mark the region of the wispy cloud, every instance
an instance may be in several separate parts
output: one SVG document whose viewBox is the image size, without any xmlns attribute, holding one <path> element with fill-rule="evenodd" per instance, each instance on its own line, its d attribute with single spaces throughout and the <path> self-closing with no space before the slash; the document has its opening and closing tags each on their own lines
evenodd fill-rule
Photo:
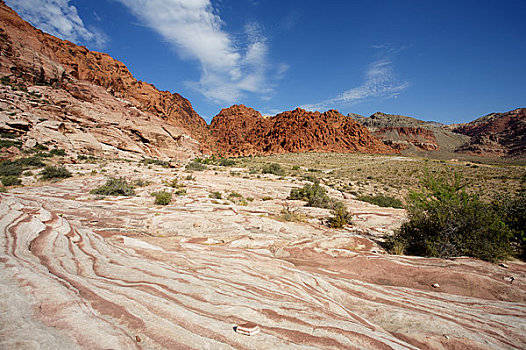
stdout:
<svg viewBox="0 0 526 350">
<path fill-rule="evenodd" d="M 301 106 L 308 110 L 325 110 L 342 106 L 347 106 L 354 105 L 372 99 L 382 99 L 395 98 L 404 90 L 410 86 L 409 82 L 398 81 L 395 77 L 393 71 L 393 65 L 391 61 L 386 59 L 381 59 L 370 64 L 365 74 L 365 80 L 363 84 L 357 87 L 345 91 L 333 98 L 316 103 Z"/>
<path fill-rule="evenodd" d="M 48 33 L 63 39 L 71 41 L 78 44 L 82 44 L 99 48 L 103 48 L 107 42 L 105 35 L 93 28 L 88 29 L 79 16 L 76 7 L 70 4 L 70 0 L 5 0 L 6 4 L 14 9 L 23 18 L 36 27 Z"/>
<path fill-rule="evenodd" d="M 225 30 L 223 21 L 209 0 L 117 0 L 124 5 L 147 26 L 153 29 L 175 48 L 177 53 L 184 59 L 194 60 L 198 62 L 201 72 L 200 81 L 188 82 L 187 85 L 201 92 L 204 96 L 217 103 L 233 103 L 246 93 L 255 93 L 264 97 L 270 95 L 273 90 L 267 76 L 274 69 L 268 65 L 268 49 L 267 40 L 257 23 L 250 23 L 245 26 L 243 35 L 239 38 L 235 38 Z"/>
</svg>

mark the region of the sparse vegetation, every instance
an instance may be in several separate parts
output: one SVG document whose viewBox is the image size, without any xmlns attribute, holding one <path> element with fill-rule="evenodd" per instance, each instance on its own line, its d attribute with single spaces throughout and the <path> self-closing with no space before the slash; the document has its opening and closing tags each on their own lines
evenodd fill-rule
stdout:
<svg viewBox="0 0 526 350">
<path fill-rule="evenodd" d="M 235 160 L 227 158 L 222 158 L 219 163 L 220 166 L 226 166 L 224 167 L 232 166 L 236 164 Z"/>
<path fill-rule="evenodd" d="M 207 166 L 201 162 L 194 160 L 186 165 L 185 168 L 186 170 L 191 171 L 202 171 L 207 169 Z"/>
<path fill-rule="evenodd" d="M 306 222 L 307 220 L 307 216 L 299 211 L 299 208 L 292 208 L 288 205 L 284 205 L 280 213 L 279 219 L 290 222 Z"/>
<path fill-rule="evenodd" d="M 403 208 L 403 204 L 399 199 L 392 197 L 384 195 L 361 195 L 356 197 L 356 199 L 362 201 L 366 202 L 382 207 Z"/>
<path fill-rule="evenodd" d="M 170 162 L 152 158 L 145 158 L 140 161 L 141 164 L 150 165 L 158 165 L 164 167 L 168 167 L 170 166 Z"/>
<path fill-rule="evenodd" d="M 209 198 L 216 199 L 222 199 L 222 193 L 218 191 L 214 191 L 216 192 L 213 192 L 209 194 Z"/>
<path fill-rule="evenodd" d="M 135 191 L 127 182 L 124 178 L 110 178 L 104 185 L 96 189 L 94 189 L 89 193 L 99 195 L 122 196 L 131 196 L 135 195 Z"/>
<path fill-rule="evenodd" d="M 167 205 L 171 203 L 172 199 L 172 193 L 167 191 L 161 190 L 163 191 L 154 192 L 153 194 L 155 198 L 155 199 L 154 203 L 158 205 Z"/>
<path fill-rule="evenodd" d="M 327 219 L 327 223 L 329 227 L 339 229 L 352 224 L 352 216 L 344 206 L 337 206 L 336 208 L 331 211 L 332 216 Z"/>
<path fill-rule="evenodd" d="M 42 171 L 40 174 L 41 178 L 45 180 L 60 179 L 71 177 L 72 175 L 65 167 L 61 166 L 46 166 Z"/>
<path fill-rule="evenodd" d="M 22 184 L 22 180 L 17 177 L 19 176 L 13 175 L 8 175 L 10 176 L 5 176 L 1 177 L 1 181 L 4 187 L 5 186 L 17 186 Z"/>
<path fill-rule="evenodd" d="M 262 169 L 262 173 L 265 174 L 271 174 L 279 176 L 284 176 L 285 174 L 285 170 L 279 164 L 275 163 L 270 163 L 272 164 L 266 164 Z"/>
</svg>

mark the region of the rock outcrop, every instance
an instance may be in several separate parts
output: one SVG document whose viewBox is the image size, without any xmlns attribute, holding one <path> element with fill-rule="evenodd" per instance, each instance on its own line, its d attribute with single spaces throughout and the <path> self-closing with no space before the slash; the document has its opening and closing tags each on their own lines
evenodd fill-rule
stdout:
<svg viewBox="0 0 526 350">
<path fill-rule="evenodd" d="M 136 80 L 124 64 L 103 53 L 94 52 L 70 42 L 59 39 L 36 29 L 22 19 L 1 1 L 0 6 L 0 71 L 5 85 L 11 85 L 11 90 L 18 87 L 23 93 L 27 86 L 35 85 L 52 87 L 67 94 L 54 101 L 52 89 L 38 88 L 36 93 L 46 95 L 48 104 L 47 109 L 56 108 L 54 120 L 61 122 L 70 122 L 68 106 L 77 105 L 74 119 L 83 127 L 92 120 L 96 124 L 96 118 L 88 110 L 101 112 L 101 107 L 114 116 L 110 122 L 117 129 L 128 130 L 127 137 L 140 140 L 137 144 L 124 147 L 139 152 L 140 149 L 152 149 L 151 155 L 162 155 L 171 156 L 170 152 L 163 152 L 171 147 L 178 149 L 182 139 L 193 139 L 199 142 L 201 150 L 208 150 L 209 131 L 205 121 L 194 111 L 190 102 L 178 94 L 158 90 L 153 85 Z M 106 132 L 106 123 L 102 122 L 98 126 L 98 132 L 89 132 L 91 141 L 103 142 L 120 138 L 117 132 Z M 22 93 L 17 98 L 14 107 L 24 112 L 39 114 L 37 110 L 29 110 L 22 104 L 33 98 Z M 135 123 L 136 118 L 151 121 L 155 126 L 150 129 L 146 123 Z M 191 141 L 190 154 L 194 153 L 197 142 Z M 119 140 L 110 143 L 129 144 L 128 140 Z M 129 121 L 136 124 L 128 128 L 122 127 Z M 156 144 L 153 139 L 163 140 L 164 146 Z M 2 99 L 5 103 L 12 98 L 4 95 Z M 51 118 L 51 116 L 38 116 L 37 118 Z M 140 136 L 148 133 L 148 137 Z"/>
<path fill-rule="evenodd" d="M 344 116 L 334 109 L 323 113 L 315 112 L 309 112 L 299 108 L 292 111 L 287 111 L 272 117 L 265 117 L 253 109 L 240 105 L 235 105 L 222 110 L 211 122 L 211 131 L 217 145 L 217 149 L 220 154 L 227 156 L 239 156 L 276 154 L 292 152 L 337 152 L 346 153 L 353 152 L 376 153 L 396 153 L 396 151 L 378 140 L 365 128 L 349 117 Z"/>
<path fill-rule="evenodd" d="M 517 109 L 503 113 L 493 113 L 466 124 L 462 124 L 457 126 L 454 131 L 471 137 L 470 141 L 458 148 L 457 152 L 467 153 L 484 156 L 526 157 L 526 108 L 519 108 Z"/>
<path fill-rule="evenodd" d="M 455 149 L 469 140 L 469 137 L 452 132 L 447 126 L 439 123 L 432 122 L 428 122 L 405 116 L 388 114 L 377 112 L 367 118 L 356 114 L 348 114 L 353 118 L 370 130 L 372 134 L 381 140 L 386 144 L 408 155 L 414 155 L 439 153 L 444 154 L 452 154 Z"/>
</svg>

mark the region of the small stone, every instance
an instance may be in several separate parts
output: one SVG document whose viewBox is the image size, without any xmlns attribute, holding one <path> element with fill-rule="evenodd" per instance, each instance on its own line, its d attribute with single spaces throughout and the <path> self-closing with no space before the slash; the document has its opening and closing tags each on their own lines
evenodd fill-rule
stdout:
<svg viewBox="0 0 526 350">
<path fill-rule="evenodd" d="M 445 334 L 443 335 L 446 340 L 449 340 L 449 336 Z"/>
<path fill-rule="evenodd" d="M 436 283 L 431 286 L 434 288 L 438 288 L 441 286 L 437 283 Z"/>
<path fill-rule="evenodd" d="M 249 323 L 242 324 L 235 327 L 236 334 L 237 333 L 245 335 L 250 336 L 251 336 L 256 334 L 260 332 L 260 329 L 258 325 L 249 322 Z"/>
<path fill-rule="evenodd" d="M 135 338 L 136 342 L 139 343 L 142 341 L 140 337 L 141 336 L 136 335 Z"/>
<path fill-rule="evenodd" d="M 499 266 L 505 268 L 509 268 L 509 266 L 507 264 L 501 263 L 500 262 Z"/>
<path fill-rule="evenodd" d="M 508 276 L 510 277 L 504 277 L 503 280 L 510 283 L 514 283 L 513 282 L 515 278 L 512 276 Z"/>
<path fill-rule="evenodd" d="M 197 222 L 196 221 L 193 225 L 193 227 L 197 228 L 201 227 L 201 224 Z"/>
</svg>

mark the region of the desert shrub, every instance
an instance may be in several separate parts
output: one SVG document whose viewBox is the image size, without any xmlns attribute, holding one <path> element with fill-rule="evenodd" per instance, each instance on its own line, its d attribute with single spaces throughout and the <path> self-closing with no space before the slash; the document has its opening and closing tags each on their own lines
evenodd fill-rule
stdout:
<svg viewBox="0 0 526 350">
<path fill-rule="evenodd" d="M 190 181 L 194 181 L 195 179 L 195 177 L 191 175 L 189 175 L 185 177 L 185 180 Z"/>
<path fill-rule="evenodd" d="M 216 192 L 213 192 L 209 194 L 209 198 L 216 199 L 222 199 L 222 193 L 218 191 L 214 191 Z"/>
<path fill-rule="evenodd" d="M 147 186 L 152 183 L 151 182 L 147 180 L 140 179 L 136 179 L 138 180 L 133 181 L 133 187 L 142 187 Z M 95 172 L 96 174 L 96 171 Z"/>
<path fill-rule="evenodd" d="M 337 207 L 331 211 L 332 216 L 327 219 L 327 223 L 329 227 L 334 228 L 342 228 L 348 225 L 352 224 L 352 216 L 344 206 L 339 206 Z"/>
<path fill-rule="evenodd" d="M 300 166 L 298 165 L 294 165 L 292 168 L 293 172 L 294 171 L 300 170 Z"/>
<path fill-rule="evenodd" d="M 65 167 L 61 166 L 47 166 L 41 171 L 40 175 L 42 179 L 46 180 L 63 178 L 67 178 L 72 176 L 72 175 Z"/>
<path fill-rule="evenodd" d="M 286 205 L 284 205 L 280 213 L 280 214 L 279 218 L 285 221 L 292 222 L 305 222 L 307 219 L 306 215 L 300 212 L 298 208 L 292 208 Z"/>
<path fill-rule="evenodd" d="M 170 162 L 152 158 L 143 158 L 140 163 L 147 165 L 158 165 L 164 167 L 168 167 L 170 166 Z"/>
<path fill-rule="evenodd" d="M 356 199 L 362 201 L 377 205 L 377 206 L 384 207 L 402 208 L 404 207 L 402 202 L 398 199 L 393 197 L 382 195 L 376 195 L 372 196 L 368 195 L 361 195 L 356 197 Z"/>
<path fill-rule="evenodd" d="M 65 156 L 65 150 L 56 148 L 51 150 L 50 149 L 49 153 L 52 157 L 55 156 Z"/>
<path fill-rule="evenodd" d="M 395 234 L 386 238 L 386 245 L 389 250 L 393 251 L 396 244 L 405 254 L 446 258 L 460 256 L 469 256 L 493 262 L 508 257 L 512 252 L 511 242 L 512 232 L 506 225 L 499 214 L 490 203 L 483 202 L 475 195 L 466 192 L 460 176 L 456 174 L 453 179 L 438 177 L 433 177 L 427 174 L 422 182 L 423 188 L 422 192 L 413 192 L 408 196 L 407 205 L 408 221 L 402 224 Z"/>
<path fill-rule="evenodd" d="M 131 196 L 135 195 L 135 191 L 127 182 L 124 178 L 110 178 L 104 185 L 89 192 L 92 194 L 102 195 L 121 196 Z"/>
<path fill-rule="evenodd" d="M 512 244 L 517 256 L 522 260 L 526 260 L 526 192 L 518 192 L 515 196 L 501 196 L 496 198 L 492 203 L 495 210 L 500 213 L 503 221 L 513 233 Z"/>
<path fill-rule="evenodd" d="M 37 168 L 45 165 L 39 157 L 31 156 L 33 157 L 21 158 L 11 161 L 12 160 L 7 160 L 0 162 L 0 176 L 7 176 L 14 175 L 18 176 L 24 171 L 31 168 Z"/>
<path fill-rule="evenodd" d="M 201 162 L 194 160 L 186 165 L 185 168 L 186 170 L 193 171 L 202 171 L 207 169 L 207 166 Z"/>
<path fill-rule="evenodd" d="M 167 191 L 162 190 L 154 193 L 155 199 L 154 203 L 158 205 L 167 205 L 171 203 L 172 199 L 172 193 Z"/>
<path fill-rule="evenodd" d="M 232 159 L 226 158 L 222 158 L 219 163 L 220 166 L 232 166 L 236 164 L 236 162 Z"/>
<path fill-rule="evenodd" d="M 243 197 L 240 193 L 233 191 L 232 191 L 228 194 L 228 198 L 230 199 L 237 198 L 241 198 Z"/>
<path fill-rule="evenodd" d="M 263 201 L 266 201 L 273 200 L 273 197 L 269 196 L 264 196 L 260 199 Z"/>
<path fill-rule="evenodd" d="M 283 176 L 285 175 L 285 171 L 279 164 L 275 163 L 270 163 L 272 164 L 266 164 L 262 169 L 262 173 L 265 174 L 271 174 L 279 176 Z"/>
<path fill-rule="evenodd" d="M 43 144 L 37 143 L 33 149 L 39 151 L 48 151 L 49 149 L 48 147 Z"/>
<path fill-rule="evenodd" d="M 22 142 L 18 140 L 8 140 L 0 139 L 0 148 L 4 148 L 2 147 L 8 148 L 14 146 L 18 148 L 19 148 L 22 146 Z"/>
<path fill-rule="evenodd" d="M 10 176 L 5 176 L 1 177 L 1 181 L 4 187 L 5 186 L 13 186 L 20 185 L 22 184 L 22 180 L 17 177 L 19 176 L 13 175 L 8 175 Z"/>
</svg>

